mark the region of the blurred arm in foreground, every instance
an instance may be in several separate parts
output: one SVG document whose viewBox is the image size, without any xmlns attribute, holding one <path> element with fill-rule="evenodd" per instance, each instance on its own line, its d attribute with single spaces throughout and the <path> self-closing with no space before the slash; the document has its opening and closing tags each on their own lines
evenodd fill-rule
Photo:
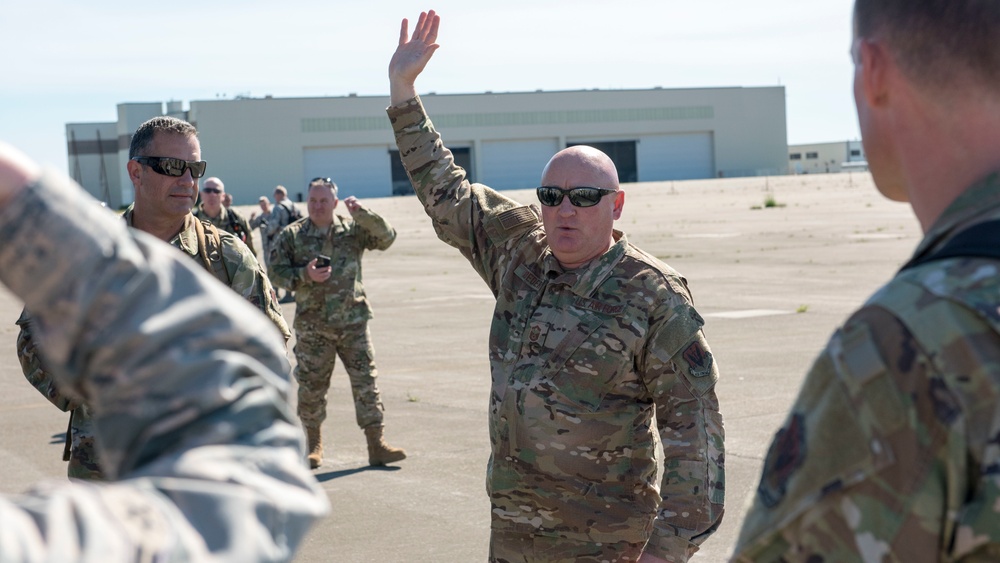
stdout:
<svg viewBox="0 0 1000 563">
<path fill-rule="evenodd" d="M 16 499 L 0 499 L 0 561 L 137 561 L 283 561 L 290 560 L 311 523 L 328 511 L 327 501 L 303 465 L 303 440 L 288 406 L 288 368 L 280 335 L 266 317 L 193 263 L 150 236 L 130 230 L 113 214 L 99 207 L 68 180 L 46 173 L 9 146 L 0 144 L 0 281 L 23 300 L 34 315 L 34 326 L 48 365 L 63 389 L 95 405 L 98 446 L 112 484 L 47 483 Z"/>
</svg>

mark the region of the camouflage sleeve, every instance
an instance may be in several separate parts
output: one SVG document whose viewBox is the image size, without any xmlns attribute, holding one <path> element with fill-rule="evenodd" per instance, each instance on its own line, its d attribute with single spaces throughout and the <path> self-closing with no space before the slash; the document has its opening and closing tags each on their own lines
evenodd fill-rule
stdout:
<svg viewBox="0 0 1000 563">
<path fill-rule="evenodd" d="M 111 484 L 53 483 L 0 501 L 0 559 L 26 561 L 289 561 L 312 523 L 328 511 L 327 499 L 303 464 L 304 440 L 288 401 L 290 385 L 283 344 L 267 320 L 190 260 L 144 233 L 130 232 L 123 222 L 65 179 L 49 175 L 0 209 L 0 281 L 24 301 L 33 318 L 33 332 L 57 381 L 94 406 L 99 453 L 110 478 L 122 479 Z"/>
<path fill-rule="evenodd" d="M 67 412 L 77 408 L 81 403 L 78 397 L 71 397 L 61 392 L 50 372 L 43 367 L 42 362 L 38 349 L 31 332 L 31 316 L 25 308 L 16 323 L 20 327 L 16 345 L 17 353 L 23 374 L 29 383 L 39 391 L 45 398 L 62 411 Z"/>
<path fill-rule="evenodd" d="M 739 561 L 825 560 L 830 561 L 995 561 L 1000 555 L 1000 531 L 997 526 L 1000 498 L 999 452 L 995 446 L 997 427 L 997 390 L 994 375 L 982 377 L 984 366 L 995 374 L 1000 361 L 1000 344 L 995 333 L 954 333 L 955 338 L 936 338 L 943 346 L 931 352 L 898 318 L 882 307 L 864 307 L 837 332 L 811 368 L 791 412 L 769 447 L 752 507 L 742 527 L 734 558 Z M 935 330 L 957 318 L 967 328 L 984 326 L 972 313 L 941 308 L 939 300 L 925 298 L 923 303 L 936 303 L 932 321 L 922 323 Z M 975 434 L 983 435 L 980 445 L 992 444 L 977 452 Z M 949 377 L 941 367 L 950 364 L 954 370 Z"/>
<path fill-rule="evenodd" d="M 717 366 L 701 328 L 703 321 L 688 301 L 675 298 L 676 303 L 652 329 L 641 365 L 641 374 L 655 402 L 657 424 L 664 452 L 664 469 L 660 490 L 662 499 L 645 552 L 670 561 L 685 562 L 719 526 L 723 517 L 725 489 L 724 464 L 724 431 L 715 386 L 719 376 Z"/>
<path fill-rule="evenodd" d="M 305 267 L 293 265 L 294 249 L 294 239 L 292 231 L 287 228 L 281 231 L 273 243 L 271 249 L 269 274 L 271 282 L 276 286 L 291 291 L 297 291 L 300 284 L 305 281 Z"/>
<path fill-rule="evenodd" d="M 357 210 L 352 216 L 353 219 L 362 233 L 361 241 L 365 248 L 369 250 L 385 250 L 390 247 L 396 237 L 396 231 L 383 217 L 363 207 Z"/>
<path fill-rule="evenodd" d="M 431 218 L 438 237 L 461 252 L 496 294 L 499 289 L 499 268 L 509 254 L 508 244 L 538 224 L 538 216 L 532 208 L 520 204 L 485 186 L 467 182 L 465 170 L 455 163 L 450 150 L 446 149 L 418 97 L 388 108 L 387 112 L 393 127 L 401 158 L 418 198 Z"/>
<path fill-rule="evenodd" d="M 253 254 L 251 249 L 229 233 L 220 231 L 223 255 L 223 261 L 230 279 L 230 287 L 268 317 L 283 336 L 286 341 L 291 337 L 291 333 L 283 317 L 277 296 L 263 268 Z"/>
</svg>

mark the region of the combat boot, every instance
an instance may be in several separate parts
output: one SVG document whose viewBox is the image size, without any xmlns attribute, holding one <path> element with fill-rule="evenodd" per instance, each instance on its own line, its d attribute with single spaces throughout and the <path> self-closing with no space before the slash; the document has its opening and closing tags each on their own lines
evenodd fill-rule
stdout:
<svg viewBox="0 0 1000 563">
<path fill-rule="evenodd" d="M 319 467 L 322 461 L 323 451 L 320 429 L 318 426 L 304 426 L 306 432 L 307 440 L 307 447 L 308 453 L 307 458 L 311 469 L 315 469 Z"/>
<path fill-rule="evenodd" d="M 390 463 L 400 461 L 406 458 L 406 454 L 404 450 L 399 448 L 393 448 L 386 443 L 383 437 L 383 431 L 384 427 L 380 425 L 375 425 L 364 428 L 368 444 L 369 464 L 373 466 L 380 466 Z"/>
</svg>

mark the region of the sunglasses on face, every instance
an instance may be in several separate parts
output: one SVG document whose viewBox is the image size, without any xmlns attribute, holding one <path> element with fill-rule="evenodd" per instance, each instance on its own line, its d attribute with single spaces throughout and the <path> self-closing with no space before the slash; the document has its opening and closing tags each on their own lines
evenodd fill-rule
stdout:
<svg viewBox="0 0 1000 563">
<path fill-rule="evenodd" d="M 162 175 L 173 177 L 179 177 L 183 175 L 186 170 L 190 169 L 192 178 L 201 178 L 205 173 L 207 165 L 206 161 L 186 161 L 181 159 L 166 157 L 134 157 L 132 160 L 148 166 L 155 172 Z"/>
<path fill-rule="evenodd" d="M 203 187 L 202 190 L 205 193 L 214 194 L 218 194 L 222 193 L 220 189 L 216 188 L 208 187 Z"/>
<path fill-rule="evenodd" d="M 577 207 L 590 207 L 599 203 L 603 196 L 619 191 L 615 189 L 591 187 L 577 187 L 566 190 L 556 187 L 543 186 L 536 188 L 536 193 L 539 200 L 542 205 L 552 207 L 559 206 L 563 200 L 563 196 L 568 196 L 571 204 Z"/>
</svg>

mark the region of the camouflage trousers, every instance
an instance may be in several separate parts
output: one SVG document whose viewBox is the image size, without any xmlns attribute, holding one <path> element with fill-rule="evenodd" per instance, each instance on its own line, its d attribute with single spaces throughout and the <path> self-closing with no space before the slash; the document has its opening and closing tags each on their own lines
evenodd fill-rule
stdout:
<svg viewBox="0 0 1000 563">
<path fill-rule="evenodd" d="M 70 434 L 69 438 L 71 447 L 67 473 L 68 477 L 76 479 L 93 480 L 104 480 L 104 473 L 98 461 L 95 445 L 95 435 L 91 413 L 87 405 L 81 405 L 70 412 L 71 419 L 69 430 Z"/>
<path fill-rule="evenodd" d="M 373 359 L 374 353 L 366 321 L 355 325 L 349 325 L 337 332 L 296 330 L 297 341 L 294 349 L 297 365 L 293 373 L 299 385 L 297 413 L 303 425 L 319 427 L 326 417 L 327 395 L 337 356 L 341 359 L 349 376 L 358 426 L 362 428 L 382 423 L 384 410 L 376 382 L 377 370 Z"/>
<path fill-rule="evenodd" d="M 489 561 L 493 563 L 574 562 L 596 563 L 603 562 L 637 562 L 644 548 L 644 543 L 589 543 L 557 538 L 496 530 L 491 530 Z"/>
</svg>

